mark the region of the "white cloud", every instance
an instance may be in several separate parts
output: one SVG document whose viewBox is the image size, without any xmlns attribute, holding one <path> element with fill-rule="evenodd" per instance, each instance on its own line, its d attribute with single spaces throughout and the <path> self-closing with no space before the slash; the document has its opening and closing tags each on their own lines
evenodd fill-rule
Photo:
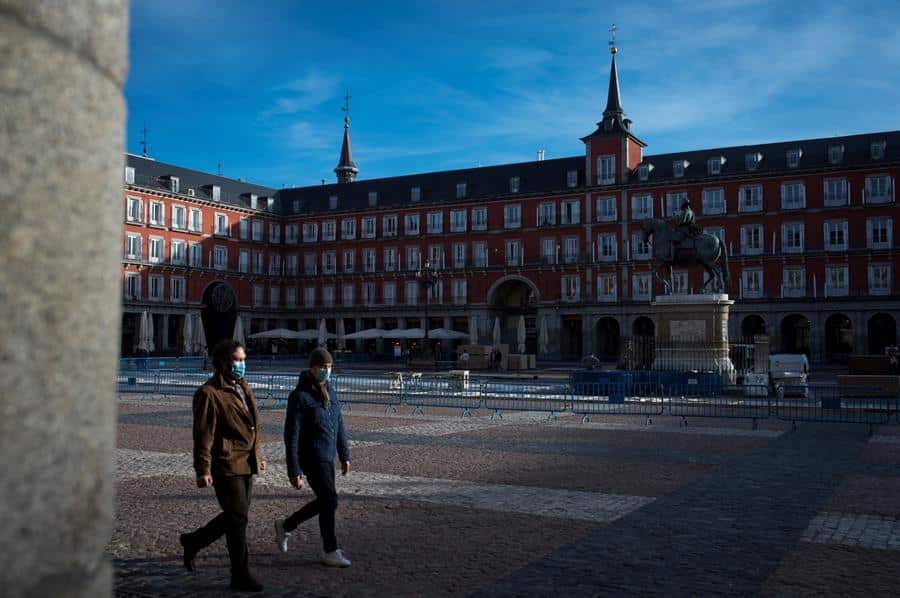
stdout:
<svg viewBox="0 0 900 598">
<path fill-rule="evenodd" d="M 327 101 L 337 96 L 340 81 L 338 77 L 321 73 L 315 70 L 311 70 L 301 77 L 278 86 L 274 89 L 278 95 L 274 101 L 274 105 L 263 112 L 264 118 L 312 111 Z"/>
</svg>

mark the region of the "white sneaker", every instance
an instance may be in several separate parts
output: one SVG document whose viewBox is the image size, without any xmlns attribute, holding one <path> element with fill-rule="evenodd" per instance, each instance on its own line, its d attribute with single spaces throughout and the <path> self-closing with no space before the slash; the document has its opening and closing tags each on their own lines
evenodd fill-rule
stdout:
<svg viewBox="0 0 900 598">
<path fill-rule="evenodd" d="M 335 567 L 348 567 L 351 565 L 351 561 L 346 556 L 340 548 L 334 551 L 322 554 L 321 558 L 321 562 L 323 565 Z"/>
<path fill-rule="evenodd" d="M 284 526 L 285 518 L 279 518 L 274 521 L 275 531 L 275 537 L 276 543 L 280 551 L 284 553 L 288 552 L 288 542 L 291 532 L 284 531 Z"/>
</svg>

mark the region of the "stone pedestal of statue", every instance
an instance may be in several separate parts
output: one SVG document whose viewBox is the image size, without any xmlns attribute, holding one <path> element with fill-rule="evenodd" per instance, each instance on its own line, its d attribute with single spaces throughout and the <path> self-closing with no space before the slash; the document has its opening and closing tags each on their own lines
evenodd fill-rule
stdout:
<svg viewBox="0 0 900 598">
<path fill-rule="evenodd" d="M 674 294 L 657 297 L 651 304 L 656 316 L 656 339 L 652 369 L 659 371 L 689 371 L 716 372 L 720 374 L 725 384 L 734 384 L 737 376 L 729 355 L 728 326 L 729 308 L 734 302 L 724 293 L 709 294 Z"/>
</svg>

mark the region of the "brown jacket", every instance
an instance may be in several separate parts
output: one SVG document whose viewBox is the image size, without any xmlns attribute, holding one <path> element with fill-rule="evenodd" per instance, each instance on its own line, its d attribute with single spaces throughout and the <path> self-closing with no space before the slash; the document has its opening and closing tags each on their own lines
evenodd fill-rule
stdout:
<svg viewBox="0 0 900 598">
<path fill-rule="evenodd" d="M 193 410 L 194 466 L 197 476 L 210 475 L 214 477 L 257 474 L 262 460 L 259 436 L 259 413 L 253 393 L 245 381 L 238 381 L 246 395 L 251 406 L 251 413 L 247 410 L 241 398 L 220 373 L 216 372 L 208 381 L 198 388 L 193 398 Z"/>
</svg>

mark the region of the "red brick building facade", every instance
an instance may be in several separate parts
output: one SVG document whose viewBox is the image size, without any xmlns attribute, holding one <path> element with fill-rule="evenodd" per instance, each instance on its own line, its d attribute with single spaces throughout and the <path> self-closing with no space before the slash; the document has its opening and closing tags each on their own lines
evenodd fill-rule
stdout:
<svg viewBox="0 0 900 598">
<path fill-rule="evenodd" d="M 692 202 L 699 227 L 721 237 L 729 251 L 732 336 L 770 333 L 776 350 L 809 352 L 815 360 L 839 359 L 848 353 L 878 352 L 897 342 L 900 289 L 896 281 L 898 258 L 894 234 L 895 182 L 900 164 L 900 131 L 650 155 L 621 108 L 614 53 L 606 109 L 595 131 L 584 138 L 584 156 L 370 180 L 355 180 L 357 169 L 351 158 L 348 120 L 335 185 L 276 190 L 128 155 L 124 186 L 123 279 L 125 293 L 122 354 L 135 351 L 140 312 L 154 313 L 156 352 L 183 353 L 183 318 L 200 314 L 209 342 L 228 335 L 239 316 L 247 333 L 273 328 L 314 329 L 324 317 L 330 332 L 422 327 L 427 309 L 429 329 L 441 327 L 468 333 L 473 325 L 481 342 L 489 343 L 496 320 L 504 342 L 514 344 L 519 316 L 525 316 L 528 352 L 572 358 L 591 352 L 613 357 L 625 336 L 654 334 L 652 300 L 664 287 L 651 277 L 650 251 L 639 229 L 644 218 L 673 218 L 686 198 Z M 704 285 L 703 269 L 675 270 L 670 280 L 675 292 L 696 292 Z M 389 352 L 391 340 L 348 343 L 356 351 Z M 427 264 L 437 277 L 427 297 L 419 273 Z M 549 330 L 549 347 L 537 347 L 539 327 Z"/>
</svg>

